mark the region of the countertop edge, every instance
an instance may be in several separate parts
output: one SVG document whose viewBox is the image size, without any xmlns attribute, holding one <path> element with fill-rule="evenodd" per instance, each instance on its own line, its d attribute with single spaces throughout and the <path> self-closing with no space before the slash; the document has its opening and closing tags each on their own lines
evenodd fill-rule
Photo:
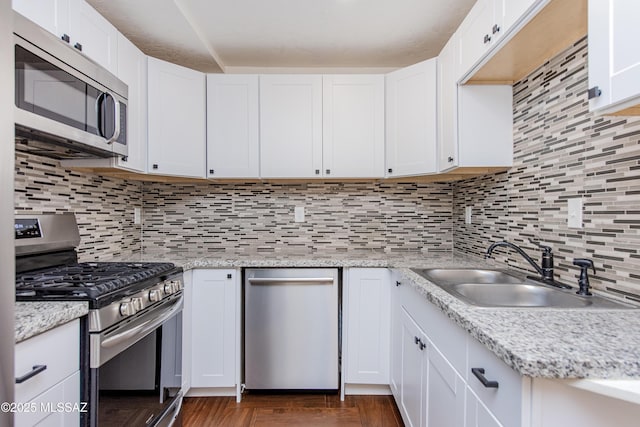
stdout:
<svg viewBox="0 0 640 427">
<path fill-rule="evenodd" d="M 81 317 L 88 313 L 88 303 L 84 302 L 16 302 L 15 309 L 15 343 L 17 344 L 30 338 L 40 334 Z"/>
</svg>

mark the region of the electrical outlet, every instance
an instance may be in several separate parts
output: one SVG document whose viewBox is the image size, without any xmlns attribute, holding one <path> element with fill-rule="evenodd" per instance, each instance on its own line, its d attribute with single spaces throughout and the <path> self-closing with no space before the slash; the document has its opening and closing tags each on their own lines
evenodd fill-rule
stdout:
<svg viewBox="0 0 640 427">
<path fill-rule="evenodd" d="M 582 198 L 574 198 L 570 199 L 567 199 L 568 209 L 568 228 L 583 228 L 583 202 Z"/>
<path fill-rule="evenodd" d="M 135 207 L 134 210 L 134 216 L 133 220 L 134 224 L 138 225 L 141 224 L 141 208 L 137 207 Z"/>
<path fill-rule="evenodd" d="M 296 206 L 294 209 L 294 221 L 298 223 L 303 222 L 305 222 L 305 208 L 302 206 Z"/>
<path fill-rule="evenodd" d="M 472 207 L 470 206 L 466 206 L 465 209 L 465 224 L 471 224 L 472 220 Z"/>
</svg>

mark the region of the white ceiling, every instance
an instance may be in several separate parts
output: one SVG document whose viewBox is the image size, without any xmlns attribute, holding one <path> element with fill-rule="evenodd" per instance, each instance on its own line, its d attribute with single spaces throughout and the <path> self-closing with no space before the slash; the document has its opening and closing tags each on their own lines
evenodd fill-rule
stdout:
<svg viewBox="0 0 640 427">
<path fill-rule="evenodd" d="M 280 72 L 295 68 L 318 70 L 329 68 L 348 70 L 356 68 L 385 69 L 401 67 L 436 56 L 476 0 L 133 0 L 87 0 L 93 6 L 147 54 L 205 72 L 222 72 L 265 71 L 266 67 Z"/>
</svg>

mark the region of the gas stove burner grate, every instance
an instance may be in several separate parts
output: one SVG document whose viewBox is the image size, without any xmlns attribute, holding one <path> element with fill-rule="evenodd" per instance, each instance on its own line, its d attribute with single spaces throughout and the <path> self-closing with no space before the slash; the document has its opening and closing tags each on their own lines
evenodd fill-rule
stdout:
<svg viewBox="0 0 640 427">
<path fill-rule="evenodd" d="M 173 270 L 175 266 L 171 263 L 134 263 L 112 262 L 89 262 L 48 268 L 16 274 L 16 296 L 36 295 L 41 296 L 59 296 L 96 298 L 102 295 L 113 292 Z"/>
</svg>

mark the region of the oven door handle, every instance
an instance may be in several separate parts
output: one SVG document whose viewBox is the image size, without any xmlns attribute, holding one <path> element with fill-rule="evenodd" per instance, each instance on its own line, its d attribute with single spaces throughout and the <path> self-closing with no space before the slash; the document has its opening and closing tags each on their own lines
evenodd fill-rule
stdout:
<svg viewBox="0 0 640 427">
<path fill-rule="evenodd" d="M 97 368 L 125 349 L 139 341 L 181 311 L 183 306 L 183 296 L 181 295 L 178 299 L 174 300 L 169 307 L 162 308 L 158 308 L 147 314 L 143 319 L 150 317 L 146 320 L 142 320 L 139 324 L 130 326 L 123 331 L 110 336 L 109 332 L 95 336 L 91 336 L 92 340 L 99 340 L 99 342 L 93 342 L 91 348 L 91 353 L 90 368 Z"/>
</svg>

